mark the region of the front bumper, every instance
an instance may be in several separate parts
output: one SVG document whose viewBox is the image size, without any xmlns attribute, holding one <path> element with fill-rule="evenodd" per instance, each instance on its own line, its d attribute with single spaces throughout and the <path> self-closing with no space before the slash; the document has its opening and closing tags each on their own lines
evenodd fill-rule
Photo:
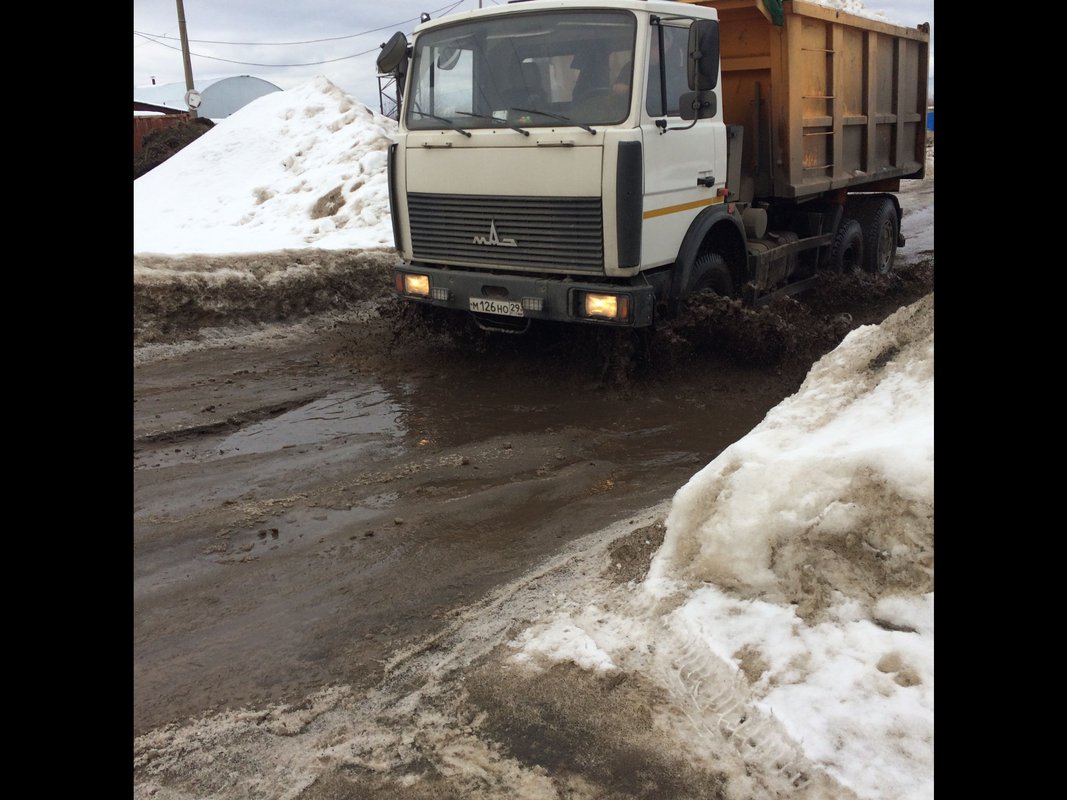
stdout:
<svg viewBox="0 0 1067 800">
<path fill-rule="evenodd" d="M 395 268 L 394 285 L 398 294 L 405 299 L 434 306 L 472 313 L 470 299 L 479 299 L 501 303 L 516 302 L 522 307 L 522 316 L 503 316 L 501 322 L 529 319 L 626 327 L 643 327 L 652 324 L 656 297 L 652 285 L 618 284 L 575 280 L 568 278 L 548 278 L 405 265 Z M 625 303 L 627 310 L 625 319 L 611 319 L 589 315 L 583 311 L 588 294 L 612 295 L 619 298 L 619 308 Z M 428 276 L 429 282 L 429 296 L 421 296 L 404 292 L 404 275 Z M 502 316 L 477 312 L 477 316 L 484 318 Z"/>
</svg>

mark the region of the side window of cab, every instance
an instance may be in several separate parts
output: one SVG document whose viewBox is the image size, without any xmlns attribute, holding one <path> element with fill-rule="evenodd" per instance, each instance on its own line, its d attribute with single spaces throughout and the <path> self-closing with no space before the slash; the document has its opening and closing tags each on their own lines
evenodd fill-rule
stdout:
<svg viewBox="0 0 1067 800">
<path fill-rule="evenodd" d="M 650 40 L 649 49 L 647 87 L 645 108 L 651 117 L 679 116 L 679 97 L 688 90 L 687 57 L 689 25 L 663 24 L 661 28 L 662 32 L 662 51 L 661 53 L 659 31 L 654 29 Z M 664 82 L 666 86 L 666 98 L 663 97 Z M 665 71 L 661 74 L 661 65 L 665 65 Z"/>
</svg>

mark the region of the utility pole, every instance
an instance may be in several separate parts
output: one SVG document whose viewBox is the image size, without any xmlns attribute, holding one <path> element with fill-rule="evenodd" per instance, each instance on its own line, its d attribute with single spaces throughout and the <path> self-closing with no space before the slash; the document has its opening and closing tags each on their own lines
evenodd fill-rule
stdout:
<svg viewBox="0 0 1067 800">
<path fill-rule="evenodd" d="M 200 104 L 200 99 L 194 88 L 184 9 L 182 0 L 176 0 L 180 35 L 182 47 L 186 88 L 186 100 L 191 118 L 195 119 L 198 117 L 197 108 Z"/>
</svg>

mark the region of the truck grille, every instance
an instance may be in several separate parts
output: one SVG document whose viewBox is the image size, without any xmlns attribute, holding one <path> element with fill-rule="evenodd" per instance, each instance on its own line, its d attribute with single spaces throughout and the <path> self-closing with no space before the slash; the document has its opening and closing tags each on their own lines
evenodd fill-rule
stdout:
<svg viewBox="0 0 1067 800">
<path fill-rule="evenodd" d="M 438 263 L 462 263 L 556 271 L 598 272 L 603 270 L 602 210 L 600 198 L 509 197 L 411 193 L 408 202 L 414 260 Z"/>
</svg>

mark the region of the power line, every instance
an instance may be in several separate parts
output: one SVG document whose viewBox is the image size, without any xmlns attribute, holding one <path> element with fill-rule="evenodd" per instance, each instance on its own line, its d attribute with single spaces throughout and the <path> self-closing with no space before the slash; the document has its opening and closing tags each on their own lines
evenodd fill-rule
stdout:
<svg viewBox="0 0 1067 800">
<path fill-rule="evenodd" d="M 412 22 L 419 21 L 422 17 L 415 17 L 373 29 L 349 35 L 291 42 L 235 42 L 215 40 L 189 39 L 189 42 L 241 46 L 291 46 L 344 40 L 398 27 Z M 160 40 L 170 38 L 166 35 L 160 36 L 134 30 L 134 34 L 143 38 L 163 44 Z M 450 5 L 434 10 L 431 14 L 449 13 L 466 0 L 459 0 Z"/>
<path fill-rule="evenodd" d="M 275 46 L 289 46 L 310 44 L 342 40 L 359 37 L 367 34 L 386 30 L 417 21 L 420 17 L 415 17 L 392 24 L 354 34 L 342 36 L 289 42 L 238 42 L 217 40 L 193 39 L 188 40 L 194 43 L 201 43 L 240 46 L 256 46 L 260 47 Z M 170 37 L 165 35 L 160 37 L 134 30 L 134 34 L 150 38 L 158 38 L 165 39 Z"/>
<path fill-rule="evenodd" d="M 138 49 L 148 44 L 152 43 L 156 43 L 156 39 L 152 38 L 134 45 L 134 49 Z M 167 38 L 169 35 L 165 35 L 159 38 Z M 134 35 L 140 35 L 135 30 Z"/>
<path fill-rule="evenodd" d="M 381 50 L 381 45 L 360 52 L 336 58 L 312 62 L 297 63 L 273 64 L 243 61 L 189 52 L 189 56 L 244 66 L 249 66 L 265 68 L 283 68 L 317 66 L 358 58 Z M 170 49 L 185 53 L 182 48 L 170 45 L 151 35 L 134 31 L 134 35 L 146 40 L 143 44 L 151 42 Z M 458 0 L 450 5 L 442 7 L 431 13 L 446 15 L 462 4 L 466 0 Z M 398 26 L 416 20 L 412 19 L 370 31 L 366 31 L 361 34 L 335 38 L 344 39 Z M 205 40 L 189 40 L 204 43 Z M 279 44 L 302 44 L 296 42 Z M 329 40 L 315 40 L 319 41 L 331 41 Z"/>
<path fill-rule="evenodd" d="M 190 54 L 199 58 L 224 62 L 247 66 L 268 67 L 294 67 L 313 66 L 337 62 L 354 58 L 378 51 L 381 47 L 375 47 L 362 52 L 337 58 L 313 62 L 278 64 L 269 64 L 243 61 L 190 52 Z M 149 40 L 169 49 L 181 51 L 181 47 L 175 47 L 153 39 Z"/>
</svg>

